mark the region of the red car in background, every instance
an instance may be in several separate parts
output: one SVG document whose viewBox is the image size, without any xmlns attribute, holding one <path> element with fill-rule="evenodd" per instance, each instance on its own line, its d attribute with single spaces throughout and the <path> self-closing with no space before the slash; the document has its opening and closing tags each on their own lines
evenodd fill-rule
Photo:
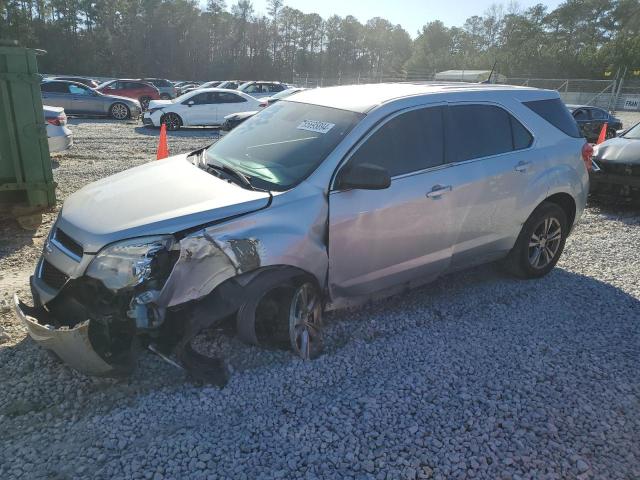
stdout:
<svg viewBox="0 0 640 480">
<path fill-rule="evenodd" d="M 138 80 L 119 79 L 105 82 L 96 88 L 99 92 L 110 95 L 115 95 L 135 99 L 139 101 L 143 110 L 147 109 L 150 100 L 157 100 L 161 99 L 159 89 L 148 83 L 142 82 Z"/>
</svg>

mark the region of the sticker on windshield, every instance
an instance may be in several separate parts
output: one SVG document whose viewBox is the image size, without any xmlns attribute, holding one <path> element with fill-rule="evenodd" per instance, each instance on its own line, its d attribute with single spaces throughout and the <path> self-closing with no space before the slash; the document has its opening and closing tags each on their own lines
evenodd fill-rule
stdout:
<svg viewBox="0 0 640 480">
<path fill-rule="evenodd" d="M 305 120 L 299 125 L 298 125 L 297 129 L 305 130 L 318 133 L 325 134 L 331 130 L 335 126 L 336 125 L 332 123 L 313 120 Z"/>
</svg>

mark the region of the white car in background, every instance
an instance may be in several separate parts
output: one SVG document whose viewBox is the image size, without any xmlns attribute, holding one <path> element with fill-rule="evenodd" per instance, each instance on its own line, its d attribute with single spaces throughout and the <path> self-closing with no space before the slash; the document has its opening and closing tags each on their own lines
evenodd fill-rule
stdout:
<svg viewBox="0 0 640 480">
<path fill-rule="evenodd" d="M 278 93 L 288 89 L 290 87 L 282 82 L 262 81 L 250 81 L 244 83 L 237 88 L 238 91 L 243 92 L 257 98 L 271 97 Z"/>
<path fill-rule="evenodd" d="M 48 140 L 48 144 L 50 153 L 61 153 L 71 148 L 73 144 L 73 132 L 66 126 L 67 122 L 67 117 L 65 113 L 64 108 L 47 106 L 43 106 Z"/>
<path fill-rule="evenodd" d="M 260 100 L 240 91 L 212 88 L 207 89 L 198 89 L 187 93 L 173 100 L 152 100 L 149 105 L 149 109 L 144 113 L 143 120 L 144 125 L 159 127 L 163 123 L 167 124 L 167 130 L 177 130 L 184 126 L 220 126 L 224 121 L 224 117 L 231 114 L 251 110 L 256 110 L 260 108 Z"/>
</svg>

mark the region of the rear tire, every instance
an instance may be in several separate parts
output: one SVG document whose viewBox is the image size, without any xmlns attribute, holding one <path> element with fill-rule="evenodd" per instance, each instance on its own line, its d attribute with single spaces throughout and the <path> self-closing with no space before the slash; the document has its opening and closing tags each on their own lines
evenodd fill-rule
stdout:
<svg viewBox="0 0 640 480">
<path fill-rule="evenodd" d="M 182 120 L 178 114 L 170 112 L 163 115 L 160 120 L 160 123 L 166 125 L 167 130 L 174 131 L 178 130 L 183 126 Z"/>
<path fill-rule="evenodd" d="M 131 114 L 129 108 L 123 103 L 118 102 L 111 105 L 109 112 L 111 117 L 117 120 L 125 120 L 130 118 Z"/>
<path fill-rule="evenodd" d="M 537 207 L 524 224 L 516 242 L 512 250 L 504 261 L 504 265 L 508 271 L 521 278 L 529 279 L 542 277 L 553 269 L 561 256 L 565 243 L 569 228 L 566 214 L 563 209 L 554 203 L 544 202 Z"/>
</svg>

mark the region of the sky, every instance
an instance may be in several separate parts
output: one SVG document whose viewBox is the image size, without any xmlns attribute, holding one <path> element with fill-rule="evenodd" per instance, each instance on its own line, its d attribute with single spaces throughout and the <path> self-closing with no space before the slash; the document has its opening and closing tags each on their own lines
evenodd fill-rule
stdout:
<svg viewBox="0 0 640 480">
<path fill-rule="evenodd" d="M 285 5 L 302 11 L 306 13 L 318 13 L 325 19 L 334 14 L 341 16 L 354 15 L 362 24 L 369 19 L 377 16 L 385 18 L 394 24 L 400 24 L 414 39 L 423 25 L 434 20 L 440 20 L 447 26 L 462 26 L 466 19 L 474 15 L 481 15 L 493 4 L 508 4 L 508 0 L 503 2 L 494 0 L 380 0 L 376 1 L 366 0 L 322 0 L 317 2 L 306 0 L 284 0 Z M 542 3 L 548 6 L 550 10 L 558 6 L 562 0 L 517 0 L 518 4 L 523 10 L 535 4 Z M 252 0 L 256 14 L 267 13 L 267 0 Z M 229 7 L 236 1 L 227 0 L 227 6 Z"/>
</svg>

